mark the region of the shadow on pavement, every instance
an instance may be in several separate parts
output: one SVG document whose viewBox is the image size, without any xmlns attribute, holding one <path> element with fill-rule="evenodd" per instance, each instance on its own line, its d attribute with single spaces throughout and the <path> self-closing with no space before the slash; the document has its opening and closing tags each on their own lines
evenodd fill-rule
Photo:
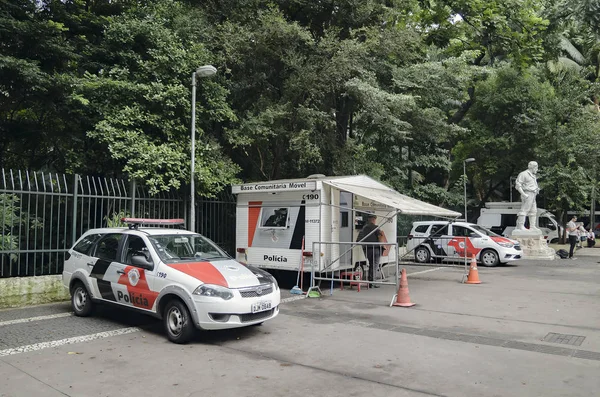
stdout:
<svg viewBox="0 0 600 397">
<path fill-rule="evenodd" d="M 167 339 L 162 320 L 157 318 L 130 310 L 112 307 L 104 305 L 98 305 L 94 317 L 119 324 L 125 327 L 138 327 L 147 332 Z M 255 325 L 241 328 L 222 330 L 213 330 L 209 331 L 197 330 L 195 335 L 190 343 L 195 344 L 219 344 L 244 338 L 263 333 L 260 326 Z"/>
</svg>

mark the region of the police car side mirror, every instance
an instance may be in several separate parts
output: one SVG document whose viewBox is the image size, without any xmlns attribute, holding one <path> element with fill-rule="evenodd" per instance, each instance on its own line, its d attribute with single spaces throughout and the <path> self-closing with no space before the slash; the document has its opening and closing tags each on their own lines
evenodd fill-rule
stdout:
<svg viewBox="0 0 600 397">
<path fill-rule="evenodd" d="M 131 259 L 132 265 L 145 269 L 150 270 L 154 269 L 153 268 L 153 263 L 147 259 L 144 255 L 133 255 Z"/>
</svg>

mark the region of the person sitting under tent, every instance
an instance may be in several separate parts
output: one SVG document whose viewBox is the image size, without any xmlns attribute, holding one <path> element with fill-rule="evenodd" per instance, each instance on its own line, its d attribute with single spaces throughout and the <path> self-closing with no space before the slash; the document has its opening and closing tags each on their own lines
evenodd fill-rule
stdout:
<svg viewBox="0 0 600 397">
<path fill-rule="evenodd" d="M 587 247 L 589 248 L 593 248 L 595 245 L 595 235 L 593 230 L 590 226 L 588 233 L 587 234 Z"/>
<path fill-rule="evenodd" d="M 370 213 L 367 217 L 367 221 L 359 233 L 357 238 L 357 242 L 369 242 L 378 243 L 382 241 L 387 241 L 384 232 L 376 225 L 377 215 Z M 379 266 L 381 254 L 384 249 L 384 245 L 373 245 L 369 244 L 367 245 L 362 245 L 363 252 L 369 264 L 368 277 L 368 281 L 377 281 L 380 270 Z M 371 284 L 371 287 L 375 288 L 379 288 L 380 286 L 376 284 Z"/>
</svg>

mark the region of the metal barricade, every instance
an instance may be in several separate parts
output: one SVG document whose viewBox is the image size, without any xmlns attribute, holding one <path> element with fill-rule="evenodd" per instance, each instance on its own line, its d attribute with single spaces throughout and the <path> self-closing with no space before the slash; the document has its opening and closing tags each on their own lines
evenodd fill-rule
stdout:
<svg viewBox="0 0 600 397">
<path fill-rule="evenodd" d="M 399 284 L 399 280 L 398 243 L 380 242 L 342 242 L 320 241 L 312 243 L 311 280 L 311 285 L 307 293 L 309 297 L 311 291 L 315 291 L 322 292 L 317 282 L 326 281 L 330 281 L 330 295 L 333 295 L 333 286 L 335 282 L 341 283 L 342 287 L 344 283 L 351 284 L 390 285 L 394 285 L 395 289 L 394 294 L 398 290 Z M 382 267 L 381 262 L 378 268 L 373 270 L 374 280 L 363 279 L 369 270 L 371 265 L 368 256 L 369 246 L 382 250 L 385 255 L 386 248 L 389 252 L 387 257 L 392 257 Z M 352 251 L 363 252 L 365 260 L 353 261 L 352 267 L 340 267 L 339 264 L 340 259 Z M 330 258 L 324 253 L 333 251 L 326 248 L 335 244 L 339 248 L 344 247 L 344 250 L 339 249 L 340 255 L 335 258 Z M 394 269 L 393 273 L 386 276 L 382 269 L 388 266 Z M 361 274 L 360 279 L 352 279 L 357 273 Z M 350 272 L 352 278 L 347 278 Z M 355 270 L 360 267 L 360 271 Z"/>
<path fill-rule="evenodd" d="M 398 237 L 399 255 L 399 263 L 404 265 L 419 266 L 452 267 L 464 267 L 463 281 L 469 271 L 469 262 L 473 255 L 477 255 L 479 250 L 472 245 L 468 237 L 462 236 L 431 236 L 427 237 Z"/>
</svg>

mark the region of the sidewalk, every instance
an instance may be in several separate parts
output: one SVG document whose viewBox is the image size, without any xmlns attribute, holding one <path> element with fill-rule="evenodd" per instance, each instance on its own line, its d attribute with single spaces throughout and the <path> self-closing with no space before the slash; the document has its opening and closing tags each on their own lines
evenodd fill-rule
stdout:
<svg viewBox="0 0 600 397">
<path fill-rule="evenodd" d="M 576 249 L 574 255 L 579 256 L 585 256 L 600 257 L 600 247 L 597 246 L 592 248 L 587 248 L 587 247 Z M 549 244 L 548 246 L 556 251 L 560 249 L 564 249 L 568 252 L 570 249 L 570 244 Z"/>
</svg>

